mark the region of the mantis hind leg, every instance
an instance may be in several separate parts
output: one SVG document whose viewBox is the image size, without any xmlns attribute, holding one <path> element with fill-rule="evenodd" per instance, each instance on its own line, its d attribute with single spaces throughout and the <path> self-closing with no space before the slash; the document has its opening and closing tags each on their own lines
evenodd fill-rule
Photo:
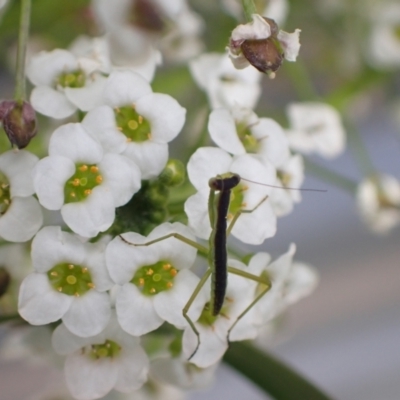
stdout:
<svg viewBox="0 0 400 400">
<path fill-rule="evenodd" d="M 183 317 L 184 317 L 195 334 L 197 338 L 197 344 L 194 350 L 190 356 L 188 358 L 188 362 L 196 353 L 200 345 L 200 335 L 196 327 L 193 322 L 188 315 L 188 312 L 190 308 L 200 291 L 203 287 L 211 274 L 211 269 L 208 269 L 197 285 L 195 289 L 182 311 Z"/>
<path fill-rule="evenodd" d="M 254 281 L 265 286 L 255 298 L 244 310 L 237 318 L 233 324 L 232 324 L 227 333 L 227 341 L 229 345 L 230 339 L 229 341 L 230 334 L 233 329 L 236 325 L 247 313 L 251 309 L 270 289 L 272 285 L 270 279 L 266 277 L 254 275 L 249 273 L 232 267 L 228 267 L 228 272 Z"/>
</svg>

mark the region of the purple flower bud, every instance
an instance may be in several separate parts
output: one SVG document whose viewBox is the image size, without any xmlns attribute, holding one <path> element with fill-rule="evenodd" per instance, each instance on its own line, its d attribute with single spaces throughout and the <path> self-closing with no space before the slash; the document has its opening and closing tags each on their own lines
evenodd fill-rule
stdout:
<svg viewBox="0 0 400 400">
<path fill-rule="evenodd" d="M 30 103 L 24 101 L 21 105 L 16 101 L 4 101 L 0 103 L 0 117 L 2 121 L 4 129 L 12 145 L 16 146 L 20 149 L 24 148 L 28 145 L 30 141 L 37 133 L 37 127 L 36 114 Z"/>
</svg>

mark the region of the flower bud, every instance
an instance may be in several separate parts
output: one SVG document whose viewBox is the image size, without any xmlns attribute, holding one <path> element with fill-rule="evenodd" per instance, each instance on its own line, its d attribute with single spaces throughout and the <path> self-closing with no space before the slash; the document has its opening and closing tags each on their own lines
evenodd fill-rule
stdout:
<svg viewBox="0 0 400 400">
<path fill-rule="evenodd" d="M 301 30 L 297 29 L 293 33 L 289 33 L 279 30 L 278 26 L 274 20 L 254 14 L 252 22 L 240 25 L 233 30 L 231 36 L 229 46 L 229 55 L 235 67 L 241 69 L 251 65 L 260 71 L 268 74 L 271 79 L 275 76 L 275 71 L 277 71 L 285 59 L 289 61 L 295 61 L 298 55 L 300 47 L 299 36 Z"/>
<path fill-rule="evenodd" d="M 165 167 L 159 176 L 158 180 L 165 185 L 171 187 L 178 186 L 184 182 L 185 176 L 185 168 L 182 162 L 178 160 L 174 159 L 170 159 Z"/>
<path fill-rule="evenodd" d="M 15 101 L 3 101 L 0 105 L 0 118 L 2 119 L 3 127 L 12 145 L 17 147 L 20 149 L 25 148 L 29 143 L 32 137 L 36 136 L 37 130 L 37 124 L 35 111 L 29 103 L 24 101 L 21 105 Z"/>
</svg>

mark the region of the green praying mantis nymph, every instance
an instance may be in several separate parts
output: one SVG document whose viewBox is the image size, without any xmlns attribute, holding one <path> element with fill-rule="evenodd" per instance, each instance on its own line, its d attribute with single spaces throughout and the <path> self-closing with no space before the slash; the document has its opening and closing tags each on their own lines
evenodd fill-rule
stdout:
<svg viewBox="0 0 400 400">
<path fill-rule="evenodd" d="M 238 174 L 232 173 L 228 173 L 209 179 L 210 192 L 208 202 L 208 209 L 211 228 L 211 233 L 208 240 L 209 247 L 207 248 L 177 233 L 172 233 L 142 244 L 135 244 L 125 240 L 120 234 L 120 238 L 126 243 L 133 246 L 148 246 L 166 239 L 173 237 L 189 245 L 194 247 L 202 253 L 207 254 L 208 262 L 208 268 L 195 289 L 182 311 L 184 317 L 197 337 L 197 346 L 189 358 L 189 360 L 194 356 L 200 345 L 200 335 L 194 323 L 187 314 L 192 304 L 210 276 L 211 274 L 211 295 L 208 305 L 211 315 L 215 316 L 219 315 L 224 304 L 228 278 L 228 272 L 234 274 L 250 279 L 262 285 L 263 289 L 259 291 L 254 299 L 236 319 L 228 330 L 227 337 L 228 343 L 230 333 L 238 322 L 268 291 L 271 287 L 271 281 L 266 275 L 258 276 L 227 265 L 227 237 L 230 233 L 236 221 L 242 213 L 252 213 L 266 200 L 268 196 L 264 197 L 253 209 L 247 210 L 240 210 L 234 214 L 229 226 L 227 226 L 227 219 L 231 195 L 232 190 L 237 187 L 242 179 Z M 295 189 L 298 190 L 305 190 L 320 191 L 311 189 Z"/>
</svg>

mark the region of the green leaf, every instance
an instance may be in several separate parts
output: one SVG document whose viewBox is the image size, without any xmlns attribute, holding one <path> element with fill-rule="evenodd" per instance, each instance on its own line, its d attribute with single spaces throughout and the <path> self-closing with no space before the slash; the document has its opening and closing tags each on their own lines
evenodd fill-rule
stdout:
<svg viewBox="0 0 400 400">
<path fill-rule="evenodd" d="M 276 400 L 328 400 L 332 399 L 329 397 L 289 367 L 270 355 L 245 342 L 236 342 L 231 344 L 229 349 L 224 357 L 224 361 L 248 378 Z"/>
</svg>

